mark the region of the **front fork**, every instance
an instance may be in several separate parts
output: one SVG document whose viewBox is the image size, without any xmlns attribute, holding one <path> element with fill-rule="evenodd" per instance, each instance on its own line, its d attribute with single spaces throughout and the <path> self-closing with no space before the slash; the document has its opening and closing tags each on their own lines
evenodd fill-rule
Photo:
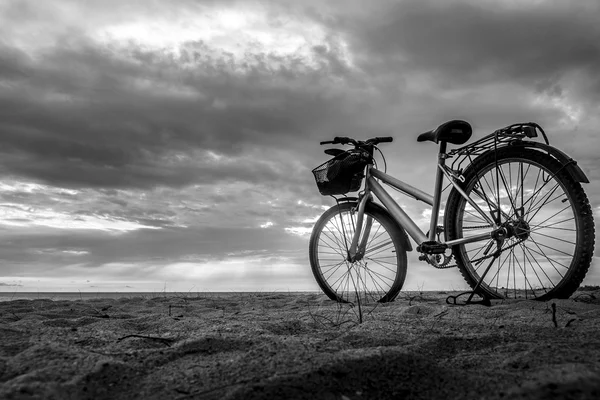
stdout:
<svg viewBox="0 0 600 400">
<path fill-rule="evenodd" d="M 369 193 L 359 197 L 357 217 L 356 222 L 356 226 L 353 226 L 354 232 L 348 253 L 347 261 L 354 262 L 361 260 L 364 255 L 373 221 L 373 217 L 367 215 L 366 219 L 364 213 L 367 203 L 372 200 L 372 195 Z M 364 231 L 363 228 L 363 223 L 364 225 Z"/>
</svg>

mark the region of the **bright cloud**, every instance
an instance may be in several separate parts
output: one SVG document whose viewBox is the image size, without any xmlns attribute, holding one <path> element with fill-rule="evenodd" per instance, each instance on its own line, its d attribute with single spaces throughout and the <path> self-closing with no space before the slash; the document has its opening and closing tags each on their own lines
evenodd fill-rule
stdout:
<svg viewBox="0 0 600 400">
<path fill-rule="evenodd" d="M 0 205 L 0 224 L 19 227 L 38 226 L 43 226 L 61 229 L 86 229 L 123 232 L 140 229 L 160 229 L 159 227 L 147 226 L 134 222 L 96 215 L 76 216 L 66 213 L 57 212 L 51 209 L 32 209 L 26 206 L 15 204 L 5 203 Z"/>
</svg>

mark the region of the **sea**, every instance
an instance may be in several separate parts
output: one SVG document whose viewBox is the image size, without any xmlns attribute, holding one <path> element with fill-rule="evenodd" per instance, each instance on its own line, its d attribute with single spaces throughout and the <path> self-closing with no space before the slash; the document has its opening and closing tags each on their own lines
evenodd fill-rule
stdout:
<svg viewBox="0 0 600 400">
<path fill-rule="evenodd" d="M 0 302 L 18 300 L 29 300 L 44 299 L 57 301 L 68 300 L 112 299 L 127 298 L 138 298 L 149 299 L 159 297 L 184 297 L 188 298 L 213 296 L 230 296 L 236 294 L 255 294 L 260 293 L 264 294 L 269 293 L 296 295 L 301 294 L 314 294 L 320 292 L 310 291 L 301 291 L 289 292 L 285 291 L 269 292 L 236 292 L 233 291 L 229 292 L 0 292 Z"/>
</svg>

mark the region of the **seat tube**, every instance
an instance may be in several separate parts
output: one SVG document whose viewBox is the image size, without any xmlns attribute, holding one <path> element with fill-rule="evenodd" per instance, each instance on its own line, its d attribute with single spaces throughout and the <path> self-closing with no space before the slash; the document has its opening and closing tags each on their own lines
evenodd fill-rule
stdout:
<svg viewBox="0 0 600 400">
<path fill-rule="evenodd" d="M 441 141 L 440 144 L 438 158 L 438 164 L 436 170 L 436 177 L 434 189 L 434 199 L 432 207 L 432 211 L 430 223 L 429 235 L 428 239 L 431 241 L 435 241 L 437 228 L 439 211 L 441 202 L 441 196 L 443 180 L 444 176 L 441 167 L 445 167 L 446 155 L 446 147 L 447 145 L 445 141 Z"/>
</svg>

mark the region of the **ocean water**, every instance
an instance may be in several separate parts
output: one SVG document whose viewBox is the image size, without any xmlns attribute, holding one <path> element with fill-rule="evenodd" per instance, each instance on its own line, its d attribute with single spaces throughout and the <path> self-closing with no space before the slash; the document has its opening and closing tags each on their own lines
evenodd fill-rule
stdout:
<svg viewBox="0 0 600 400">
<path fill-rule="evenodd" d="M 250 295 L 253 293 L 259 293 L 263 294 L 272 293 L 282 295 L 314 294 L 319 292 L 306 291 L 300 292 L 233 292 L 151 292 L 0 292 L 0 301 L 25 300 L 45 299 L 54 300 L 81 300 L 98 299 L 139 298 L 149 299 L 159 297 L 184 297 L 188 298 L 214 296 L 231 296 L 237 294 L 243 294 Z"/>
<path fill-rule="evenodd" d="M 163 296 L 175 295 L 175 293 L 143 292 L 63 292 L 2 292 L 0 295 L 0 301 L 7 301 L 23 299 L 30 300 L 40 299 L 61 300 L 82 300 L 106 298 L 110 298 L 114 299 L 121 298 L 129 298 L 140 297 L 149 298 Z"/>
</svg>

